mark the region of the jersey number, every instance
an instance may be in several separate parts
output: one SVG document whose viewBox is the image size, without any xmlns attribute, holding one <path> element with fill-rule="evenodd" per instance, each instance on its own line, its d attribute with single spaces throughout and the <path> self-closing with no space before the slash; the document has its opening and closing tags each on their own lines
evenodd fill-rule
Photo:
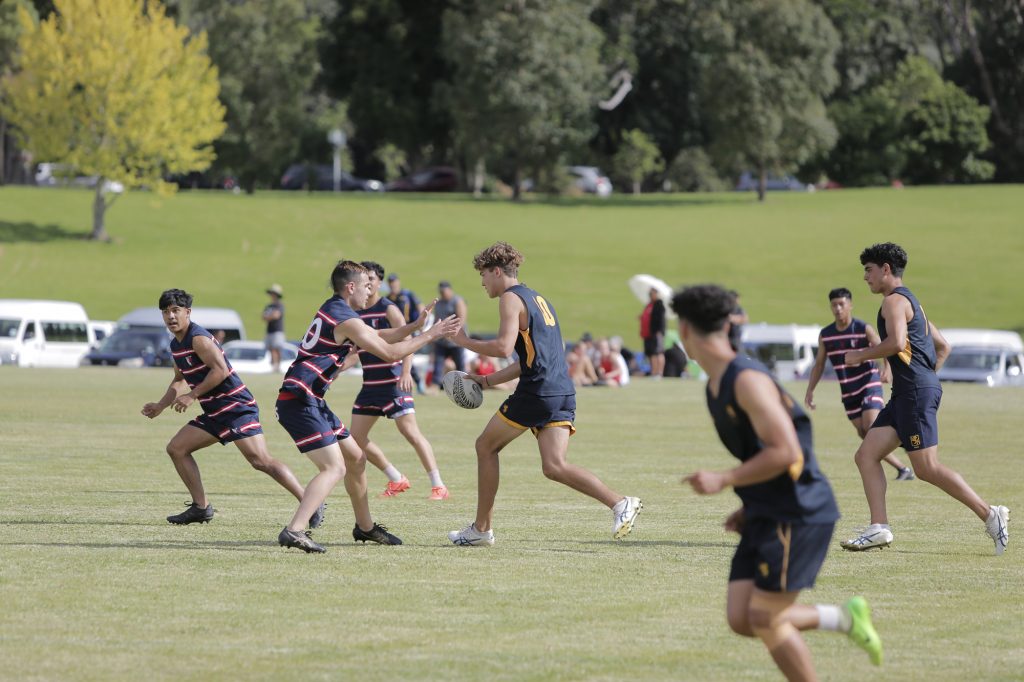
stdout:
<svg viewBox="0 0 1024 682">
<path fill-rule="evenodd" d="M 323 321 L 320 317 L 316 317 L 310 327 L 305 336 L 301 345 L 305 350 L 310 350 L 318 343 L 322 331 Z"/>
<path fill-rule="evenodd" d="M 536 295 L 535 300 L 542 313 L 546 326 L 556 326 L 556 320 L 547 303 L 543 297 L 537 296 Z"/>
</svg>

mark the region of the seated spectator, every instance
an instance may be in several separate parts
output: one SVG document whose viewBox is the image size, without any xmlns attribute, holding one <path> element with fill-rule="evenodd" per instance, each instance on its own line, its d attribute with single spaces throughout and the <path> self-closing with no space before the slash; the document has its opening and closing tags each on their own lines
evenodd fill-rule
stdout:
<svg viewBox="0 0 1024 682">
<path fill-rule="evenodd" d="M 569 375 L 575 386 L 579 387 L 595 385 L 598 381 L 597 373 L 587 351 L 586 344 L 581 342 L 574 345 L 567 351 L 566 358 L 569 371 Z"/>
<path fill-rule="evenodd" d="M 597 368 L 600 381 L 600 385 L 613 386 L 617 387 L 623 385 L 628 379 L 628 373 L 625 368 L 625 362 L 620 353 L 613 352 L 608 339 L 601 339 L 597 344 L 600 360 Z"/>
<path fill-rule="evenodd" d="M 631 372 L 625 350 L 622 345 L 622 338 L 618 336 L 614 336 L 607 340 L 613 357 L 621 373 L 620 385 L 627 385 L 630 381 Z M 634 355 L 630 351 L 630 356 Z"/>
</svg>

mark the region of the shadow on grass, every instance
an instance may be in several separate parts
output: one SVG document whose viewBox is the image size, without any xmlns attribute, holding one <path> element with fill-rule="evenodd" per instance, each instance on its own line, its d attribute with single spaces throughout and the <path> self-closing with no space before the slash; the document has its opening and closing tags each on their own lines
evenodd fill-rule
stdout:
<svg viewBox="0 0 1024 682">
<path fill-rule="evenodd" d="M 99 549 L 130 549 L 185 550 L 193 551 L 204 548 L 234 551 L 244 551 L 250 548 L 277 548 L 276 542 L 270 540 L 222 541 L 145 541 L 117 543 L 99 542 L 16 542 L 0 543 L 4 546 L 13 547 L 43 547 L 66 548 Z"/>
<path fill-rule="evenodd" d="M 62 240 L 84 240 L 89 236 L 83 232 L 73 232 L 54 224 L 42 225 L 29 222 L 13 222 L 0 220 L 0 243 L 35 242 L 39 243 Z"/>
</svg>

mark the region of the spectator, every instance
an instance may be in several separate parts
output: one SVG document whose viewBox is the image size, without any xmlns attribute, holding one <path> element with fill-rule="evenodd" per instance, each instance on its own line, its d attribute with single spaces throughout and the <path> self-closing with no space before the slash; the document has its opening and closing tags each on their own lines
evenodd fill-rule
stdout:
<svg viewBox="0 0 1024 682">
<path fill-rule="evenodd" d="M 266 291 L 272 301 L 263 310 L 262 319 L 267 323 L 265 345 L 271 356 L 271 362 L 274 372 L 280 371 L 281 351 L 284 347 L 286 342 L 284 330 L 284 307 L 282 302 L 283 292 L 281 285 L 274 283 Z"/>
<path fill-rule="evenodd" d="M 650 375 L 658 379 L 663 375 L 665 362 L 664 349 L 665 322 L 666 312 L 665 306 L 657 289 L 652 287 L 649 293 L 649 300 L 640 317 L 640 335 L 643 340 L 644 348 L 644 353 L 651 365 Z"/>
<path fill-rule="evenodd" d="M 682 346 L 677 329 L 670 329 L 666 331 L 665 340 L 665 357 L 664 376 L 679 378 L 685 373 L 689 360 Z"/>
<path fill-rule="evenodd" d="M 598 379 L 597 373 L 587 351 L 586 344 L 581 342 L 572 346 L 567 352 L 566 358 L 570 377 L 576 387 L 596 385 Z"/>
<path fill-rule="evenodd" d="M 432 383 L 439 387 L 444 374 L 445 360 L 449 359 L 454 363 L 454 368 L 460 371 L 465 371 L 465 364 L 463 348 L 455 344 L 447 338 L 437 338 L 432 347 L 433 370 Z M 434 309 L 435 318 L 439 320 L 444 319 L 454 314 L 465 323 L 467 316 L 467 307 L 462 297 L 456 295 L 448 281 L 443 279 L 438 285 L 439 297 Z"/>
<path fill-rule="evenodd" d="M 629 379 L 621 353 L 613 352 L 608 339 L 601 339 L 597 345 L 600 356 L 600 362 L 598 366 L 598 374 L 601 385 L 613 386 L 617 387 L 622 385 Z"/>
</svg>

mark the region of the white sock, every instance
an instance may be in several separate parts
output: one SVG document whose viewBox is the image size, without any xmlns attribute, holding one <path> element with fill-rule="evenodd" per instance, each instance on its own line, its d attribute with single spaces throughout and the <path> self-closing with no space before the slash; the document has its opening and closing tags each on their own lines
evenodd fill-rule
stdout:
<svg viewBox="0 0 1024 682">
<path fill-rule="evenodd" d="M 851 624 L 849 615 L 845 610 L 838 606 L 832 605 L 815 605 L 819 618 L 819 624 L 817 629 L 827 631 L 849 632 Z"/>
<path fill-rule="evenodd" d="M 403 476 L 393 465 L 389 465 L 385 468 L 384 472 L 388 478 L 392 482 L 398 482 L 402 480 Z"/>
<path fill-rule="evenodd" d="M 440 474 L 438 469 L 434 469 L 428 472 L 432 488 L 433 487 L 443 487 L 444 485 Z"/>
</svg>

